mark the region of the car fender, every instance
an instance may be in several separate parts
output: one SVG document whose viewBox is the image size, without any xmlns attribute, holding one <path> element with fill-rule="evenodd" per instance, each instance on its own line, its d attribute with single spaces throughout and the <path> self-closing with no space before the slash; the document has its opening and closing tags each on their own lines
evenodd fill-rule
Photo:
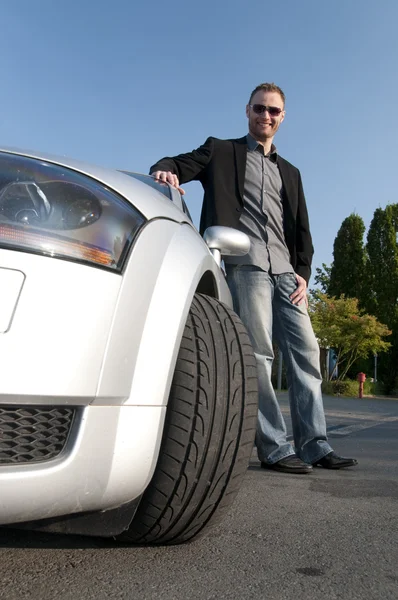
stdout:
<svg viewBox="0 0 398 600">
<path fill-rule="evenodd" d="M 158 219 L 149 223 L 136 243 L 124 274 L 98 387 L 95 404 L 109 403 L 111 396 L 121 404 L 147 406 L 166 406 L 180 343 L 188 312 L 194 295 L 204 274 L 212 273 L 218 298 L 231 306 L 231 297 L 222 272 L 196 230 L 189 224 L 177 223 L 164 219 Z"/>
</svg>

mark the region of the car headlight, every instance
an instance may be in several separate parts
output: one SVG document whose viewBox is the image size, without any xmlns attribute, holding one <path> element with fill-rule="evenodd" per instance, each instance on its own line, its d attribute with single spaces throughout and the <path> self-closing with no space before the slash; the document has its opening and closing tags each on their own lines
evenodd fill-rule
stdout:
<svg viewBox="0 0 398 600">
<path fill-rule="evenodd" d="M 0 246 L 60 258 L 96 265 L 120 272 L 132 242 L 146 220 L 139 211 L 123 198 L 97 181 L 66 168 L 22 156 L 4 153 L 0 153 Z"/>
</svg>

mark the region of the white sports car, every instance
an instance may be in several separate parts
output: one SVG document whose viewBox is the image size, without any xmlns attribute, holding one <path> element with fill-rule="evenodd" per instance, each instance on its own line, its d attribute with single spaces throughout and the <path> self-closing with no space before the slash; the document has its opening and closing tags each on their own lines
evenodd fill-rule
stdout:
<svg viewBox="0 0 398 600">
<path fill-rule="evenodd" d="M 106 536 L 137 544 L 165 544 L 187 542 L 222 515 L 231 502 L 244 475 L 253 446 L 257 411 L 257 385 L 255 359 L 246 331 L 231 307 L 231 297 L 219 262 L 223 254 L 242 254 L 248 251 L 248 237 L 237 231 L 220 227 L 209 228 L 202 239 L 192 223 L 184 202 L 178 191 L 145 175 L 108 170 L 53 156 L 4 148 L 0 156 L 0 525 L 59 532 Z"/>
</svg>

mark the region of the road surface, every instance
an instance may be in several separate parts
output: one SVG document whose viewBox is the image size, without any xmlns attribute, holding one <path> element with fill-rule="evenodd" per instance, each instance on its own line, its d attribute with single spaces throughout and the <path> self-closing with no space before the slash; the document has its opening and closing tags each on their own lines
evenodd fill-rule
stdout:
<svg viewBox="0 0 398 600">
<path fill-rule="evenodd" d="M 90 538 L 61 536 L 13 530 L 0 530 L 0 597 L 9 600 L 37 599 L 82 600 L 132 599 L 137 600 L 208 600 L 212 599 L 253 600 L 371 599 L 398 600 L 398 400 L 347 399 L 326 397 L 325 404 L 331 445 L 342 455 L 358 457 L 359 467 L 338 471 L 329 471 L 318 468 L 310 475 L 289 475 L 261 470 L 254 453 L 244 484 L 234 505 L 223 522 L 202 539 L 180 547 L 136 548 L 116 545 L 112 542 Z M 280 399 L 284 412 L 288 418 L 287 396 L 281 393 Z"/>
</svg>

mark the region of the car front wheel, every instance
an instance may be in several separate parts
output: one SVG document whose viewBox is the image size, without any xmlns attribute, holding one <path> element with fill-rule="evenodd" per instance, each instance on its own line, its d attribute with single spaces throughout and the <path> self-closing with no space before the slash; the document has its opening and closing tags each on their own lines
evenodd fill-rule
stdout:
<svg viewBox="0 0 398 600">
<path fill-rule="evenodd" d="M 142 498 L 132 523 L 127 531 L 119 536 L 120 540 L 138 544 L 175 544 L 188 541 L 219 521 L 232 502 L 244 477 L 253 447 L 257 415 L 257 379 L 255 358 L 247 332 L 237 315 L 228 307 L 212 297 L 196 294 L 191 305 L 178 356 L 169 398 L 160 453 L 155 473 Z"/>
</svg>

